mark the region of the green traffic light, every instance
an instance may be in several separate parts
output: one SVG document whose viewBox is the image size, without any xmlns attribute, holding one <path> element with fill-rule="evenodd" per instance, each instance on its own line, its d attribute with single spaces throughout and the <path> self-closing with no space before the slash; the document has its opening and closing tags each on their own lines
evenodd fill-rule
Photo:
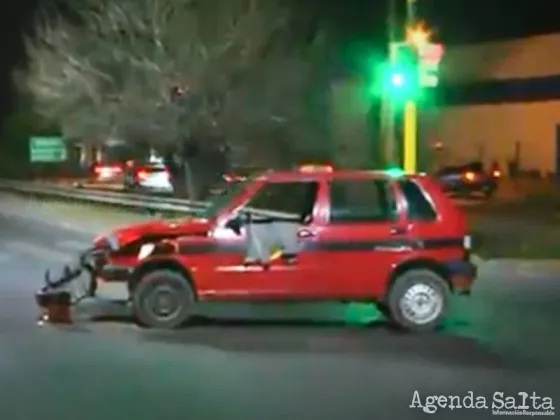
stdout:
<svg viewBox="0 0 560 420">
<path fill-rule="evenodd" d="M 419 97 L 421 93 L 421 88 L 418 83 L 417 68 L 413 66 L 406 66 L 387 63 L 383 63 L 376 74 L 373 85 L 371 85 L 371 93 L 377 96 L 386 96 L 396 102 L 401 102 Z"/>
<path fill-rule="evenodd" d="M 422 89 L 420 88 L 416 67 L 404 68 L 400 68 L 398 69 L 389 67 L 387 76 L 384 78 L 383 87 L 385 94 L 395 102 L 399 102 L 418 99 L 420 97 Z"/>
<path fill-rule="evenodd" d="M 409 100 L 418 100 L 422 94 L 422 90 L 419 79 L 419 67 L 417 53 L 413 46 L 406 44 L 402 44 L 397 50 L 395 54 L 386 61 L 379 63 L 377 70 L 374 74 L 374 82 L 372 86 L 372 93 L 376 95 L 386 97 L 396 103 L 403 103 Z"/>
<path fill-rule="evenodd" d="M 401 73 L 396 73 L 391 76 L 391 84 L 395 87 L 402 87 L 406 84 L 406 80 L 405 76 Z"/>
</svg>

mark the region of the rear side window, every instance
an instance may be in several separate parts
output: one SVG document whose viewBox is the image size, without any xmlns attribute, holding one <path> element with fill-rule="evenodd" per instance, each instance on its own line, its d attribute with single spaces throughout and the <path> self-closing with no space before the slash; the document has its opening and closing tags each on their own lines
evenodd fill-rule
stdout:
<svg viewBox="0 0 560 420">
<path fill-rule="evenodd" d="M 408 212 L 407 216 L 409 220 L 428 221 L 434 221 L 437 217 L 437 213 L 418 184 L 409 180 L 399 181 L 399 185 L 404 196 L 407 202 Z"/>
<path fill-rule="evenodd" d="M 331 210 L 330 219 L 331 223 L 349 223 L 390 221 L 396 219 L 397 215 L 396 204 L 392 191 L 388 182 L 384 180 L 379 180 L 368 179 L 364 180 L 336 180 L 330 183 L 330 196 Z"/>
</svg>

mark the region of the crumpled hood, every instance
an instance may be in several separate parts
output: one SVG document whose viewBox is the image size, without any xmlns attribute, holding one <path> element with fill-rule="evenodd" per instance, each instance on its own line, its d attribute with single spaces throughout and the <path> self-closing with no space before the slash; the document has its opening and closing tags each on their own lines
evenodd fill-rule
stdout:
<svg viewBox="0 0 560 420">
<path fill-rule="evenodd" d="M 118 241 L 119 247 L 122 247 L 143 237 L 173 237 L 193 235 L 203 235 L 208 232 L 210 225 L 208 219 L 194 218 L 183 218 L 174 220 L 156 219 L 151 221 L 129 225 L 117 228 L 107 234 L 96 238 L 96 243 L 105 239 L 111 236 Z"/>
</svg>

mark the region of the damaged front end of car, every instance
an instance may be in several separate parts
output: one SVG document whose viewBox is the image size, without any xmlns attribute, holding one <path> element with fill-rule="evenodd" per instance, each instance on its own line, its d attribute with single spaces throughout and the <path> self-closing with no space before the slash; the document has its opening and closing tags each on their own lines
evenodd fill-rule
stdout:
<svg viewBox="0 0 560 420">
<path fill-rule="evenodd" d="M 95 247 L 82 252 L 74 263 L 65 265 L 60 272 L 54 275 L 51 270 L 46 270 L 44 278 L 44 286 L 36 292 L 35 299 L 40 311 L 39 323 L 72 323 L 71 308 L 84 299 L 95 295 L 97 285 L 96 280 L 98 271 L 104 263 L 106 250 Z"/>
</svg>

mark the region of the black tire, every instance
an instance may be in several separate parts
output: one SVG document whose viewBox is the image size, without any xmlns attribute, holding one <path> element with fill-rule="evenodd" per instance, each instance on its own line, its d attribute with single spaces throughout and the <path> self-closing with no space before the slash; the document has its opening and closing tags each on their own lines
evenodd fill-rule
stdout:
<svg viewBox="0 0 560 420">
<path fill-rule="evenodd" d="M 181 274 L 172 270 L 156 270 L 146 274 L 134 289 L 132 295 L 133 310 L 137 319 L 140 324 L 149 328 L 170 330 L 178 328 L 185 324 L 192 315 L 192 310 L 195 299 L 195 294 L 188 280 Z M 161 308 L 161 304 L 155 302 L 157 295 L 163 293 L 167 294 L 168 298 L 173 301 L 173 309 L 170 314 L 165 311 Z"/>
<path fill-rule="evenodd" d="M 391 324 L 403 330 L 413 332 L 421 332 L 432 331 L 438 328 L 441 324 L 446 314 L 449 304 L 449 298 L 450 292 L 448 284 L 443 278 L 433 271 L 426 269 L 412 269 L 404 273 L 398 277 L 391 287 L 387 300 L 387 306 L 389 310 Z M 414 320 L 412 315 L 406 313 L 401 302 L 408 292 L 413 293 L 414 286 L 417 286 L 419 298 L 432 298 L 434 307 L 431 314 L 426 316 L 423 320 Z M 426 289 L 422 292 L 422 285 Z"/>
</svg>

